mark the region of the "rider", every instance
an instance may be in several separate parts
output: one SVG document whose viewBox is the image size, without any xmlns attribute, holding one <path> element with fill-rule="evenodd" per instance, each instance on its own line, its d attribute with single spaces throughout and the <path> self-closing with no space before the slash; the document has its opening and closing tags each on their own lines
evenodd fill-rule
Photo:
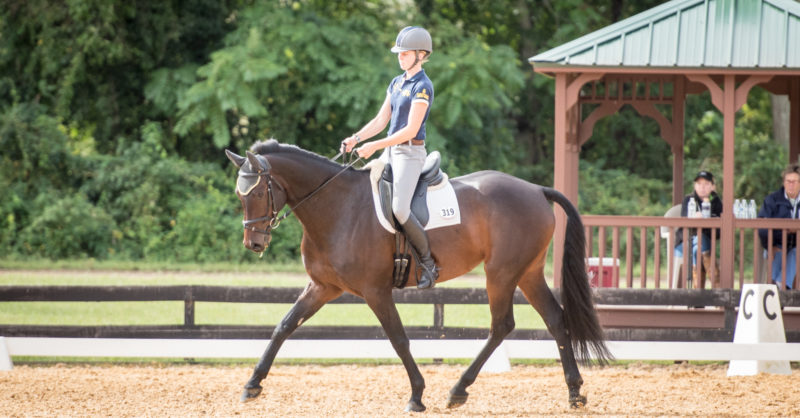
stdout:
<svg viewBox="0 0 800 418">
<path fill-rule="evenodd" d="M 356 149 L 359 156 L 366 159 L 381 149 L 388 148 L 382 157 L 390 161 L 393 172 L 393 189 L 392 210 L 403 229 L 409 241 L 419 254 L 422 267 L 418 288 L 432 288 L 438 276 L 438 270 L 431 255 L 428 237 L 423 227 L 411 212 L 411 199 L 427 155 L 425 147 L 426 130 L 425 125 L 434 97 L 433 84 L 421 67 L 432 52 L 432 38 L 426 29 L 416 26 L 407 26 L 400 31 L 391 52 L 397 53 L 400 67 L 405 73 L 394 78 L 389 85 L 385 99 L 377 115 L 357 132 L 343 140 L 342 144 L 348 153 L 357 144 L 381 133 L 389 122 L 388 137 L 369 142 Z"/>
</svg>

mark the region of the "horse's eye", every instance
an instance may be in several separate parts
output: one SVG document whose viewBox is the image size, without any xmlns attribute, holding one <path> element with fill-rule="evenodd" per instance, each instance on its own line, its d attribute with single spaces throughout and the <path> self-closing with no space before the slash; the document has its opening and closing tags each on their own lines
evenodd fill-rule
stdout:
<svg viewBox="0 0 800 418">
<path fill-rule="evenodd" d="M 264 197 L 264 193 L 263 191 L 259 191 L 257 194 L 258 199 L 259 198 L 263 198 Z"/>
</svg>

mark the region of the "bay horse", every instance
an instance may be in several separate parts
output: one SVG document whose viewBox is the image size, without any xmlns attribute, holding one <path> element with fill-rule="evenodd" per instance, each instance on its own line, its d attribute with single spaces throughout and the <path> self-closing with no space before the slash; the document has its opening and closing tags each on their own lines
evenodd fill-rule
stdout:
<svg viewBox="0 0 800 418">
<path fill-rule="evenodd" d="M 465 275 L 483 261 L 491 316 L 490 332 L 486 344 L 450 391 L 447 407 L 464 405 L 468 396 L 466 389 L 474 382 L 484 363 L 515 326 L 512 301 L 517 287 L 541 316 L 557 344 L 568 390 L 570 407 L 584 406 L 587 398 L 579 393 L 583 381 L 575 361 L 588 362 L 592 355 L 602 364 L 611 358 L 594 307 L 585 269 L 584 253 L 585 241 L 583 225 L 577 210 L 562 193 L 495 171 L 482 171 L 451 179 L 461 210 L 461 224 L 428 231 L 434 258 L 440 267 L 439 282 Z M 362 298 L 375 314 L 410 378 L 411 396 L 405 410 L 418 412 L 426 410 L 422 400 L 424 380 L 410 352 L 410 345 L 392 297 L 394 236 L 381 227 L 373 210 L 369 171 L 348 167 L 298 147 L 269 140 L 255 143 L 245 157 L 226 150 L 227 157 L 239 168 L 236 192 L 243 206 L 244 246 L 258 254 L 266 250 L 280 210 L 287 204 L 303 226 L 301 253 L 310 281 L 291 309 L 275 328 L 268 345 L 244 388 L 242 402 L 258 397 L 279 348 L 289 335 L 328 302 L 347 292 Z M 553 234 L 555 221 L 549 201 L 559 204 L 567 214 L 566 236 L 563 263 L 562 308 L 546 284 L 544 273 L 547 249 Z M 416 275 L 412 268 L 408 285 L 415 285 Z"/>
</svg>

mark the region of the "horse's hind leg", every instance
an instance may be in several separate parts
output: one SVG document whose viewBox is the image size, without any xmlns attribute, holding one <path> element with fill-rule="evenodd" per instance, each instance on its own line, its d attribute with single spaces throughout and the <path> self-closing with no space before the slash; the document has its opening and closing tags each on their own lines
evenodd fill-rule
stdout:
<svg viewBox="0 0 800 418">
<path fill-rule="evenodd" d="M 586 405 L 586 397 L 580 394 L 580 389 L 583 383 L 575 358 L 570 337 L 563 318 L 564 312 L 545 282 L 542 270 L 526 274 L 518 285 L 526 298 L 541 316 L 548 330 L 554 338 L 558 347 L 567 386 L 568 386 L 570 407 L 578 408 Z"/>
<path fill-rule="evenodd" d="M 294 305 L 274 330 L 267 348 L 257 364 L 251 377 L 245 386 L 241 401 L 246 402 L 258 396 L 263 388 L 259 384 L 267 375 L 278 351 L 285 340 L 304 322 L 319 310 L 326 303 L 342 294 L 342 290 L 311 282 L 298 298 Z"/>
<path fill-rule="evenodd" d="M 514 329 L 515 325 L 513 314 L 513 300 L 514 284 L 509 281 L 503 282 L 491 279 L 495 276 L 487 273 L 487 289 L 492 320 L 489 338 L 480 352 L 450 391 L 447 407 L 451 408 L 463 405 L 468 397 L 467 387 L 473 384 L 482 367 L 494 351 L 502 342 L 505 337 Z"/>
<path fill-rule="evenodd" d="M 364 295 L 365 300 L 380 322 L 394 349 L 400 358 L 407 372 L 411 384 L 412 394 L 405 409 L 406 412 L 423 412 L 426 408 L 421 400 L 425 385 L 424 380 L 410 351 L 410 343 L 402 324 L 401 319 L 391 295 L 391 289 L 379 289 Z"/>
</svg>

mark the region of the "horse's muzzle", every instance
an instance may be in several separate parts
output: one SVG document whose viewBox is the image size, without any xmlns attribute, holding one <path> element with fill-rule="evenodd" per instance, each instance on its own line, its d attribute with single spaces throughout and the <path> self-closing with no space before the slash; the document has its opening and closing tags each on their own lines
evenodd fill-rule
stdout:
<svg viewBox="0 0 800 418">
<path fill-rule="evenodd" d="M 261 253 L 265 251 L 268 247 L 270 243 L 272 238 L 271 234 L 246 234 L 243 240 L 243 245 L 250 250 L 257 253 Z M 255 235 L 255 237 L 251 238 L 246 235 Z"/>
</svg>

